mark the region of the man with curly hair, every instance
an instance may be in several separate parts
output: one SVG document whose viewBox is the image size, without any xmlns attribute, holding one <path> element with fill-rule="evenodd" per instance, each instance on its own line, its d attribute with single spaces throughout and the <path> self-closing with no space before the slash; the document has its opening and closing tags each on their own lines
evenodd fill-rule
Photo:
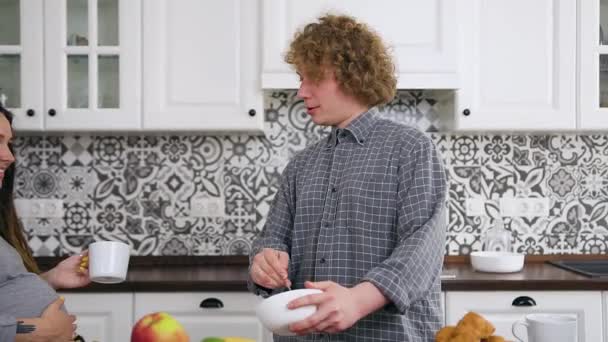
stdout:
<svg viewBox="0 0 608 342">
<path fill-rule="evenodd" d="M 392 59 L 380 37 L 364 24 L 344 15 L 326 15 L 297 32 L 285 57 L 286 62 L 294 66 L 302 81 L 297 96 L 302 99 L 311 118 L 316 124 L 332 126 L 331 134 L 297 154 L 284 170 L 281 183 L 263 230 L 254 242 L 250 256 L 250 290 L 260 295 L 270 295 L 288 288 L 316 288 L 323 292 L 291 301 L 289 308 L 316 304 L 317 312 L 305 320 L 290 325 L 290 330 L 299 336 L 275 336 L 275 341 L 434 341 L 434 335 L 441 325 L 440 276 L 445 246 L 445 220 L 446 176 L 439 157 L 430 138 L 416 129 L 379 118 L 377 106 L 390 101 L 395 95 L 396 81 Z"/>
</svg>

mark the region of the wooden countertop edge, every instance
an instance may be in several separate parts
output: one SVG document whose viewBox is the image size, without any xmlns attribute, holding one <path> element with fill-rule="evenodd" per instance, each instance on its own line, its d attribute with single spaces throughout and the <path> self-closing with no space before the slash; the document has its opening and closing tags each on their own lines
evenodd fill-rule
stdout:
<svg viewBox="0 0 608 342">
<path fill-rule="evenodd" d="M 198 292 L 216 292 L 246 291 L 247 267 L 243 265 L 220 266 L 214 265 L 200 266 L 178 266 L 168 267 L 140 266 L 134 265 L 130 268 L 127 281 L 123 283 L 114 285 L 92 284 L 85 288 L 66 292 Z M 503 274 L 477 273 L 466 263 L 450 263 L 445 265 L 442 275 L 450 275 L 455 277 L 441 280 L 443 291 L 608 291 L 608 278 L 590 278 L 546 264 L 538 263 L 529 263 L 522 272 Z"/>
<path fill-rule="evenodd" d="M 236 266 L 248 266 L 249 262 L 248 257 L 243 255 L 231 255 L 227 256 L 132 256 L 130 262 L 130 266 L 223 266 L 231 265 Z M 555 254 L 551 255 L 525 255 L 525 264 L 535 264 L 542 263 L 553 260 L 584 260 L 607 259 L 608 255 L 604 254 L 586 254 L 582 255 L 564 254 Z M 47 270 L 65 258 L 66 256 L 58 257 L 35 257 L 42 270 Z M 455 256 L 449 255 L 444 257 L 444 265 L 453 264 L 469 264 L 470 260 L 469 256 Z"/>
<path fill-rule="evenodd" d="M 535 264 L 544 263 L 548 261 L 565 260 L 593 260 L 604 259 L 608 258 L 608 255 L 604 254 L 576 254 L 578 255 L 570 254 L 555 254 L 551 255 L 525 255 L 525 264 Z M 467 255 L 463 256 L 445 256 L 444 260 L 444 264 L 470 264 L 470 257 Z"/>
<path fill-rule="evenodd" d="M 460 291 L 464 292 L 477 291 L 608 291 L 608 282 L 592 282 L 586 283 L 566 281 L 513 281 L 509 282 L 499 281 L 455 280 L 442 280 L 441 291 Z M 137 292 L 246 292 L 247 288 L 246 283 L 241 281 L 229 282 L 211 282 L 207 281 L 193 282 L 183 282 L 179 283 L 168 281 L 162 282 L 126 282 L 121 284 L 111 285 L 107 285 L 93 284 L 84 288 L 71 290 L 63 290 L 60 292 L 89 293 Z"/>
</svg>

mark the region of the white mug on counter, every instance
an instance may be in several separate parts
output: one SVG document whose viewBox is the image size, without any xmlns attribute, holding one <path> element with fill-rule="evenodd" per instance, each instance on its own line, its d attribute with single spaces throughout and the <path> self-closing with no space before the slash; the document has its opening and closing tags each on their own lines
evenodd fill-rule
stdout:
<svg viewBox="0 0 608 342">
<path fill-rule="evenodd" d="M 126 278 L 130 255 L 130 246 L 124 243 L 117 241 L 99 241 L 89 245 L 89 274 L 91 281 L 99 283 L 109 284 L 123 282 Z"/>
<path fill-rule="evenodd" d="M 512 332 L 518 341 L 523 342 L 523 338 L 516 334 L 516 326 L 525 326 L 527 329 L 528 342 L 577 342 L 577 318 L 569 315 L 551 314 L 529 314 L 525 316 L 525 320 L 516 321 L 512 326 Z"/>
</svg>

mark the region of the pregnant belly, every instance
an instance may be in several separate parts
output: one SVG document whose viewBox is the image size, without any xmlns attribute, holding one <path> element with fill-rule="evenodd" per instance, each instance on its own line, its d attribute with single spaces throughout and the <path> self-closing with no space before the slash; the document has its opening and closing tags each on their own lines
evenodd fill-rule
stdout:
<svg viewBox="0 0 608 342">
<path fill-rule="evenodd" d="M 2 294 L 2 301 L 0 301 L 0 312 L 18 318 L 39 317 L 48 305 L 58 298 L 57 293 L 43 280 L 35 274 L 25 274 L 8 280 L 0 286 L 0 290 Z"/>
</svg>

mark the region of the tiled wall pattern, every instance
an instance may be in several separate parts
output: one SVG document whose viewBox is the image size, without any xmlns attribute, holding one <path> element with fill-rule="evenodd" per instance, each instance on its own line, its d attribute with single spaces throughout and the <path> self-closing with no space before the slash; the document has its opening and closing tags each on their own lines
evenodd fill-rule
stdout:
<svg viewBox="0 0 608 342">
<path fill-rule="evenodd" d="M 227 136 L 181 135 L 177 136 L 132 135 L 102 136 L 21 136 L 16 141 L 18 164 L 16 197 L 24 199 L 61 199 L 64 204 L 64 218 L 23 218 L 31 246 L 37 255 L 58 255 L 77 252 L 94 240 L 116 239 L 128 242 L 136 255 L 230 255 L 247 253 L 252 240 L 263 225 L 282 170 L 289 158 L 309 144 L 326 135 L 329 129 L 314 126 L 293 91 L 267 92 L 265 102 L 266 136 L 231 135 Z M 417 126 L 431 134 L 444 158 L 449 173 L 449 205 L 447 255 L 465 254 L 481 248 L 481 237 L 499 211 L 500 197 L 547 197 L 551 208 L 548 217 L 504 217 L 505 226 L 512 234 L 515 250 L 530 254 L 579 253 L 608 253 L 608 136 L 560 134 L 538 135 L 464 135 L 443 133 L 446 123 L 441 114 L 452 112 L 453 94 L 445 91 L 402 91 L 384 110 L 384 115 L 398 121 Z M 468 198 L 475 198 L 483 204 L 483 216 L 467 216 L 465 208 Z"/>
</svg>

